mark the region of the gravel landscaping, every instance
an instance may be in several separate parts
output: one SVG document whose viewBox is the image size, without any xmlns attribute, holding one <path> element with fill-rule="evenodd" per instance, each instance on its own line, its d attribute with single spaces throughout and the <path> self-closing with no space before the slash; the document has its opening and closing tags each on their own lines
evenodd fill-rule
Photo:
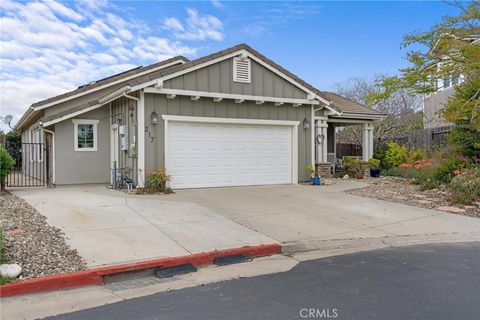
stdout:
<svg viewBox="0 0 480 320">
<path fill-rule="evenodd" d="M 77 251 L 70 248 L 67 244 L 60 229 L 51 226 L 46 222 L 46 218 L 38 213 L 39 212 L 23 200 L 7 192 L 0 193 L 0 224 L 3 231 L 5 256 L 8 263 L 14 263 L 19 264 L 22 268 L 22 273 L 18 279 L 26 279 L 55 274 L 78 271 L 82 270 L 86 268 L 86 263 L 79 255 Z"/>
<path fill-rule="evenodd" d="M 421 191 L 419 186 L 411 184 L 406 179 L 395 177 L 382 177 L 378 178 L 369 178 L 361 181 L 370 184 L 366 187 L 347 191 L 348 193 L 367 197 L 419 207 L 437 210 L 479 218 L 480 216 L 480 201 L 470 205 L 454 204 L 449 201 L 450 192 L 446 189 L 436 189 Z"/>
</svg>

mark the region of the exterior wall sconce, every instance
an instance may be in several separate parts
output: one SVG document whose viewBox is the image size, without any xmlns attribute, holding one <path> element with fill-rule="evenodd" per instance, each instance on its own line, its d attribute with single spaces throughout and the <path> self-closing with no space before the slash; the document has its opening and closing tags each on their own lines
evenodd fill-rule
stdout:
<svg viewBox="0 0 480 320">
<path fill-rule="evenodd" d="M 158 123 L 158 114 L 154 111 L 153 111 L 150 116 L 151 124 L 153 125 L 157 125 Z"/>
<path fill-rule="evenodd" d="M 310 121 L 306 118 L 304 118 L 303 123 L 303 128 L 304 130 L 308 130 L 310 127 Z"/>
</svg>

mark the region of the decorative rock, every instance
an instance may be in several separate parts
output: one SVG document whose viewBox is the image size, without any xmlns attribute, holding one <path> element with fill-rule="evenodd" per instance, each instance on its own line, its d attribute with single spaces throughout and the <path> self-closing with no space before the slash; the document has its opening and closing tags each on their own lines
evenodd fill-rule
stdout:
<svg viewBox="0 0 480 320">
<path fill-rule="evenodd" d="M 432 201 L 428 200 L 418 200 L 417 202 L 421 204 L 432 204 Z"/>
<path fill-rule="evenodd" d="M 418 194 L 417 194 L 412 195 L 416 198 L 421 199 L 425 199 L 426 197 L 426 195 Z"/>
<path fill-rule="evenodd" d="M 327 185 L 331 185 L 335 184 L 333 180 L 331 179 L 323 179 L 322 182 L 322 184 Z"/>
<path fill-rule="evenodd" d="M 464 208 L 468 210 L 469 209 L 476 209 L 476 206 L 469 205 L 465 205 Z"/>
<path fill-rule="evenodd" d="M 344 181 L 345 180 L 348 180 L 349 179 L 349 175 L 347 174 L 343 176 Z"/>
<path fill-rule="evenodd" d="M 436 210 L 447 212 L 454 213 L 464 213 L 467 211 L 464 209 L 451 206 L 440 206 L 442 207 L 437 207 Z"/>
<path fill-rule="evenodd" d="M 22 271 L 22 269 L 20 265 L 16 264 L 3 264 L 1 265 L 0 266 L 0 275 L 2 275 L 4 277 L 12 278 L 16 278 Z"/>
</svg>

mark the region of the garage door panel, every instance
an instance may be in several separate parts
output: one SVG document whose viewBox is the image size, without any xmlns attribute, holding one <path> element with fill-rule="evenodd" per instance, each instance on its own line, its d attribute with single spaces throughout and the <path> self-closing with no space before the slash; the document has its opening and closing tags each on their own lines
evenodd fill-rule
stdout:
<svg viewBox="0 0 480 320">
<path fill-rule="evenodd" d="M 292 127 L 284 126 L 265 126 L 255 125 L 184 122 L 170 121 L 168 128 L 167 145 L 168 169 L 172 177 L 171 188 L 188 188 L 274 184 L 287 184 L 292 182 Z"/>
</svg>

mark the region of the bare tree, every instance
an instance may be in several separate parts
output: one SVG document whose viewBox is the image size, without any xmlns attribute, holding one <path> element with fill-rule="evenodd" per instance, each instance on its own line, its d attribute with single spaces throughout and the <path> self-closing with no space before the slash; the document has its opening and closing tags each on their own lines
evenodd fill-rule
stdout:
<svg viewBox="0 0 480 320">
<path fill-rule="evenodd" d="M 419 95 L 414 95 L 406 89 L 400 89 L 393 93 L 389 98 L 379 101 L 375 104 L 371 104 L 368 99 L 370 95 L 377 92 L 381 89 L 378 85 L 378 79 L 385 78 L 382 76 L 378 76 L 373 81 L 366 78 L 354 78 L 342 83 L 336 84 L 335 89 L 337 93 L 366 107 L 380 112 L 386 114 L 386 119 L 379 121 L 375 124 L 374 137 L 380 142 L 387 141 L 392 139 L 401 137 L 412 130 L 423 129 L 423 124 L 422 100 Z M 337 141 L 360 144 L 362 140 L 362 131 L 360 126 L 348 126 L 338 132 Z"/>
</svg>

